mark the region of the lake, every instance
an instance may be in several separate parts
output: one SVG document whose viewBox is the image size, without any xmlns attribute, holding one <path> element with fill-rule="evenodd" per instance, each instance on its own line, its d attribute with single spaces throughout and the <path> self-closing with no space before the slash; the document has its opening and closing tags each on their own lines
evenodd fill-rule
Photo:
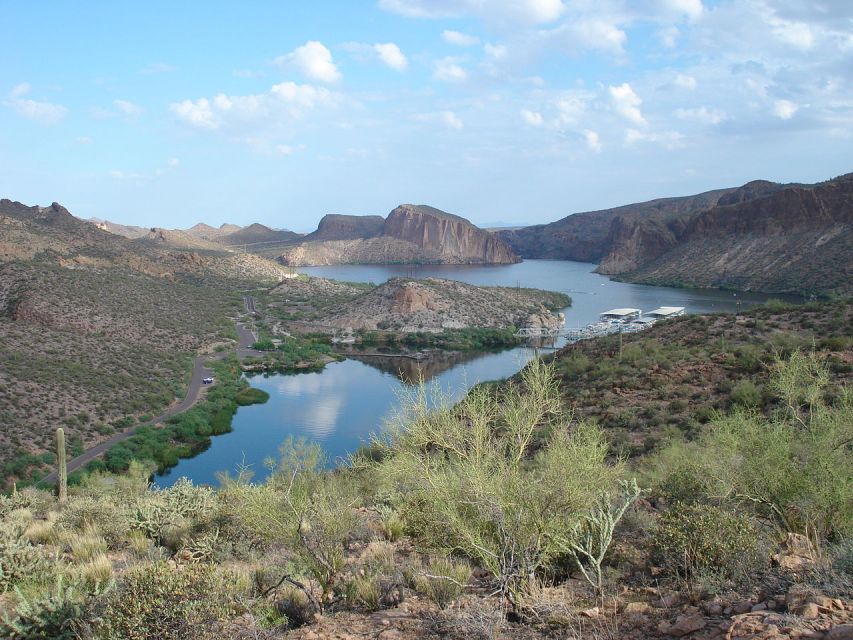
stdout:
<svg viewBox="0 0 853 640">
<path fill-rule="evenodd" d="M 181 460 L 176 467 L 156 477 L 157 484 L 165 488 L 184 475 L 196 483 L 218 484 L 217 473 L 225 470 L 233 474 L 239 465 L 248 465 L 259 481 L 267 475 L 263 460 L 276 454 L 280 445 L 289 436 L 302 437 L 321 444 L 332 464 L 343 460 L 371 435 L 381 429 L 386 418 L 399 406 L 400 395 L 413 387 L 402 380 L 388 359 L 361 358 L 328 364 L 322 372 L 253 376 L 250 384 L 271 394 L 266 404 L 239 408 L 233 420 L 233 432 L 212 438 L 212 446 L 195 457 Z M 648 311 L 661 306 L 684 306 L 688 313 L 727 312 L 749 309 L 772 296 L 716 290 L 670 288 L 620 283 L 594 273 L 595 264 L 566 261 L 529 260 L 515 265 L 483 266 L 350 265 L 303 268 L 299 271 L 314 276 L 351 281 L 380 283 L 397 276 L 449 278 L 473 284 L 532 287 L 563 292 L 571 296 L 573 305 L 565 311 L 567 328 L 581 327 L 596 321 L 601 312 L 618 307 L 633 307 Z M 469 354 L 439 366 L 431 381 L 452 397 L 457 399 L 471 386 L 479 382 L 500 379 L 513 375 L 536 353 L 530 348 L 515 348 L 498 353 Z"/>
</svg>

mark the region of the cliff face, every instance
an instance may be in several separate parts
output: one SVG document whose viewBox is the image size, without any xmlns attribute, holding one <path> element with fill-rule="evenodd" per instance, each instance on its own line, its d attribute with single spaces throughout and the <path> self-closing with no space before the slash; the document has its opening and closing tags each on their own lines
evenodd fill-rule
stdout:
<svg viewBox="0 0 853 640">
<path fill-rule="evenodd" d="M 383 235 L 410 242 L 427 251 L 436 252 L 447 262 L 498 264 L 510 264 L 520 261 L 508 245 L 492 233 L 480 229 L 464 219 L 427 206 L 401 205 L 390 213 L 384 224 Z"/>
<path fill-rule="evenodd" d="M 853 293 L 853 173 L 815 186 L 768 184 L 752 198 L 745 198 L 744 193 L 734 194 L 718 206 L 703 211 L 687 220 L 682 230 L 668 235 L 662 232 L 650 243 L 632 242 L 632 238 L 645 237 L 647 228 L 639 224 L 629 233 L 614 228 L 614 247 L 600 266 L 601 273 L 619 274 L 624 279 L 636 282 L 736 288 L 771 292 L 808 294 L 822 292 Z M 661 251 L 654 242 L 670 245 Z"/>
<path fill-rule="evenodd" d="M 427 206 L 401 205 L 392 211 L 386 219 L 376 216 L 325 216 L 318 229 L 299 243 L 285 249 L 278 259 L 285 264 L 296 266 L 369 263 L 503 264 L 509 264 L 521 261 L 508 245 L 498 237 L 477 227 L 464 219 Z"/>
</svg>

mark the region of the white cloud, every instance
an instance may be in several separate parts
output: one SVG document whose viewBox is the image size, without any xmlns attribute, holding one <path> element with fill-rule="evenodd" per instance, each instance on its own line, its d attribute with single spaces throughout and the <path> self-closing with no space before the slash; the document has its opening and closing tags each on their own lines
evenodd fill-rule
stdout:
<svg viewBox="0 0 853 640">
<path fill-rule="evenodd" d="M 680 30 L 673 24 L 662 29 L 657 33 L 663 47 L 671 49 L 677 46 L 678 39 L 681 34 Z"/>
<path fill-rule="evenodd" d="M 325 88 L 291 82 L 284 82 L 272 86 L 267 93 L 238 96 L 219 94 L 209 99 L 186 100 L 171 104 L 170 109 L 179 119 L 195 128 L 213 130 L 240 123 L 261 123 L 271 121 L 292 120 L 300 118 L 307 112 L 324 107 L 334 107 L 340 100 L 340 95 Z"/>
<path fill-rule="evenodd" d="M 161 73 L 166 73 L 174 71 L 175 67 L 171 65 L 163 63 L 152 63 L 140 70 L 140 73 L 147 75 L 151 75 Z"/>
<path fill-rule="evenodd" d="M 782 99 L 784 100 L 778 100 L 774 103 L 773 112 L 778 118 L 785 120 L 789 120 L 796 114 L 799 109 L 799 105 L 791 101 Z"/>
<path fill-rule="evenodd" d="M 172 168 L 177 168 L 180 164 L 180 162 L 178 158 L 172 157 L 167 161 L 167 165 Z"/>
<path fill-rule="evenodd" d="M 117 99 L 113 101 L 113 104 L 121 113 L 129 118 L 134 118 L 139 116 L 143 111 L 142 107 L 129 101 Z"/>
<path fill-rule="evenodd" d="M 445 82 L 461 82 L 467 79 L 467 72 L 460 66 L 456 62 L 454 58 L 445 58 L 436 62 L 434 68 L 433 77 L 438 80 Z"/>
<path fill-rule="evenodd" d="M 597 153 L 602 150 L 602 145 L 599 134 L 595 131 L 587 129 L 583 131 L 583 135 L 587 145 L 589 149 Z"/>
<path fill-rule="evenodd" d="M 408 60 L 397 45 L 393 43 L 376 43 L 374 48 L 381 61 L 391 68 L 400 71 L 404 71 L 408 66 Z"/>
<path fill-rule="evenodd" d="M 686 17 L 690 20 L 697 20 L 702 17 L 704 11 L 704 7 L 701 0 L 660 0 L 663 11 Z"/>
<path fill-rule="evenodd" d="M 379 0 L 379 6 L 383 9 L 408 17 L 425 18 L 459 17 L 470 15 L 479 17 L 491 22 L 505 22 L 520 21 L 532 24 L 542 24 L 552 22 L 561 16 L 565 8 L 561 0 Z"/>
<path fill-rule="evenodd" d="M 447 110 L 438 112 L 415 114 L 414 119 L 419 121 L 437 123 L 449 129 L 455 130 L 459 130 L 463 129 L 464 125 L 463 121 L 452 111 Z"/>
<path fill-rule="evenodd" d="M 533 111 L 526 109 L 522 109 L 520 112 L 522 119 L 528 124 L 535 127 L 541 127 L 544 123 L 544 119 L 541 113 Z"/>
<path fill-rule="evenodd" d="M 808 24 L 801 22 L 795 22 L 780 20 L 774 20 L 772 24 L 774 24 L 773 32 L 775 36 L 785 43 L 804 51 L 811 49 L 814 45 L 814 35 L 811 28 Z"/>
<path fill-rule="evenodd" d="M 626 119 L 638 125 L 646 125 L 647 123 L 639 107 L 643 102 L 628 83 L 626 82 L 619 86 L 608 86 L 612 106 L 615 112 Z"/>
<path fill-rule="evenodd" d="M 703 107 L 685 109 L 683 108 L 676 109 L 675 114 L 679 119 L 698 122 L 703 124 L 716 125 L 722 122 L 726 119 L 726 113 L 720 109 Z"/>
<path fill-rule="evenodd" d="M 679 87 L 685 89 L 690 90 L 694 90 L 697 86 L 697 81 L 695 77 L 688 75 L 679 73 L 674 80 L 674 84 Z"/>
<path fill-rule="evenodd" d="M 285 56 L 280 56 L 274 60 L 278 65 L 293 65 L 304 75 L 310 79 L 325 83 L 334 83 L 339 81 L 342 77 L 335 64 L 330 50 L 318 41 L 309 41 Z"/>
<path fill-rule="evenodd" d="M 450 30 L 444 30 L 442 33 L 442 38 L 448 43 L 456 46 L 469 47 L 479 44 L 480 40 L 478 37 L 466 34 L 458 31 Z"/>
<path fill-rule="evenodd" d="M 506 46 L 502 45 L 493 45 L 490 43 L 486 43 L 484 46 L 484 51 L 489 57 L 493 59 L 498 60 L 502 59 L 506 57 L 508 51 Z"/>
<path fill-rule="evenodd" d="M 68 109 L 64 105 L 38 101 L 23 97 L 30 93 L 32 89 L 29 83 L 24 82 L 17 85 L 9 92 L 7 100 L 2 103 L 10 107 L 21 116 L 39 123 L 50 125 L 56 124 L 63 120 L 68 113 Z"/>
</svg>

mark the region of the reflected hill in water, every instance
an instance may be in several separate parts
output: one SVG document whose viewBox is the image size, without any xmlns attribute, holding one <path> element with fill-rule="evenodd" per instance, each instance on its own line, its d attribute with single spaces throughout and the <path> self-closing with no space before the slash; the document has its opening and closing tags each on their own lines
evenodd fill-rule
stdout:
<svg viewBox="0 0 853 640">
<path fill-rule="evenodd" d="M 428 356 L 419 360 L 409 357 L 375 354 L 360 354 L 356 352 L 345 353 L 347 357 L 356 360 L 380 371 L 391 374 L 400 379 L 406 384 L 415 385 L 421 380 L 428 381 L 434 377 L 456 366 L 482 357 L 485 353 L 477 351 L 470 352 L 452 352 L 432 353 Z"/>
</svg>

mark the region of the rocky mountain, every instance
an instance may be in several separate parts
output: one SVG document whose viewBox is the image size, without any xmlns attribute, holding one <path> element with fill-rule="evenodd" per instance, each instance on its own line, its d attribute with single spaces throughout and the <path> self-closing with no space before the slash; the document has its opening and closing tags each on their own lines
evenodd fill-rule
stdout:
<svg viewBox="0 0 853 640">
<path fill-rule="evenodd" d="M 511 264 L 520 260 L 507 244 L 495 235 L 477 227 L 465 219 L 428 206 L 404 204 L 394 209 L 385 220 L 378 216 L 326 216 L 316 231 L 284 251 L 279 258 L 283 263 L 296 266 L 356 263 L 433 263 L 456 264 Z"/>
<path fill-rule="evenodd" d="M 96 218 L 90 218 L 86 221 L 90 222 L 100 229 L 111 233 L 133 239 L 144 237 L 150 232 L 149 228 L 130 225 L 124 225 Z"/>
<path fill-rule="evenodd" d="M 298 240 L 302 235 L 285 229 L 273 229 L 259 223 L 252 224 L 226 235 L 221 236 L 216 240 L 221 244 L 227 246 L 253 245 L 268 244 L 284 244 Z"/>
<path fill-rule="evenodd" d="M 598 270 L 635 282 L 731 288 L 784 293 L 853 293 L 853 173 L 817 185 L 775 185 L 761 188 L 750 198 L 753 183 L 735 192 L 719 204 L 656 233 L 643 221 L 615 222 L 612 230 L 610 251 L 602 260 Z"/>
<path fill-rule="evenodd" d="M 405 278 L 394 278 L 364 294 L 333 308 L 319 320 L 323 325 L 343 329 L 389 330 L 403 332 L 440 332 L 446 329 L 459 329 L 473 327 L 504 328 L 526 326 L 561 326 L 561 318 L 553 311 L 566 306 L 571 302 L 562 294 L 532 289 L 505 287 L 480 287 L 456 281 L 432 278 L 417 280 Z"/>
<path fill-rule="evenodd" d="M 782 293 L 847 292 L 853 291 L 853 246 L 851 225 L 853 173 L 818 185 L 782 184 L 756 180 L 737 188 L 723 189 L 685 197 L 662 199 L 600 211 L 579 213 L 550 224 L 497 232 L 521 257 L 567 259 L 599 263 L 598 272 L 634 282 L 709 287 L 724 287 Z"/>
<path fill-rule="evenodd" d="M 186 230 L 189 235 L 206 240 L 216 240 L 223 236 L 237 232 L 243 228 L 238 225 L 227 223 L 223 223 L 219 228 L 213 227 L 204 223 L 199 223 Z"/>
</svg>

